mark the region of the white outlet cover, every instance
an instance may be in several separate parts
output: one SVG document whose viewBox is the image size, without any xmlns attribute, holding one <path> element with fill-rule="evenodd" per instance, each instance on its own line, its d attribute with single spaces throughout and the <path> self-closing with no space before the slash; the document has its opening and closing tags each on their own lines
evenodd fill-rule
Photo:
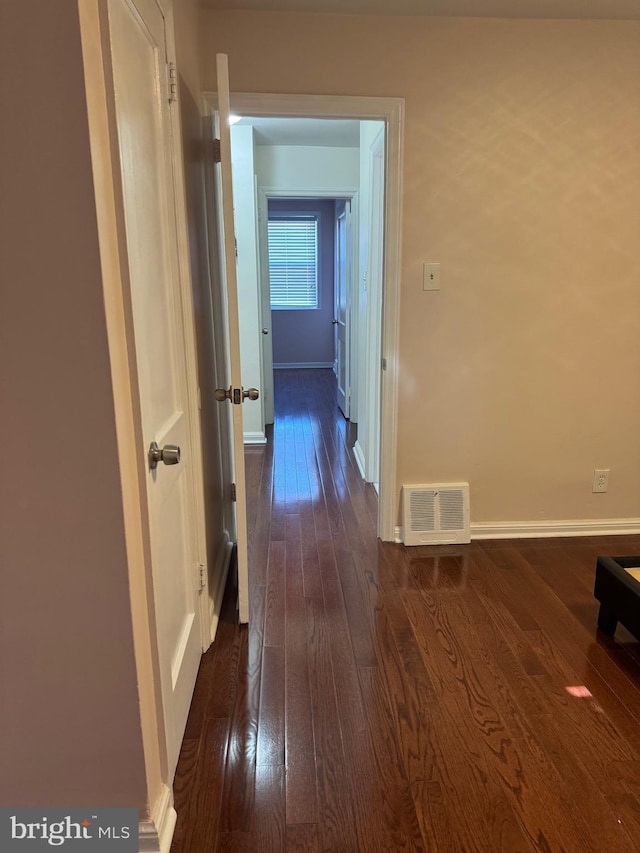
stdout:
<svg viewBox="0 0 640 853">
<path fill-rule="evenodd" d="M 610 469 L 595 469 L 593 480 L 592 493 L 596 494 L 601 493 L 607 493 Z"/>
</svg>

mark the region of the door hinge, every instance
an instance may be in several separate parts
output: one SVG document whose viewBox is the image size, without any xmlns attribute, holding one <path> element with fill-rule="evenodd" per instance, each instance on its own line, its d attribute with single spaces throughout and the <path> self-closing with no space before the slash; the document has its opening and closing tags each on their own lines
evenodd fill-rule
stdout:
<svg viewBox="0 0 640 853">
<path fill-rule="evenodd" d="M 383 372 L 384 371 L 386 371 L 387 367 L 387 362 L 386 358 L 382 358 L 381 364 Z"/>
<path fill-rule="evenodd" d="M 221 163 L 221 144 L 219 139 L 213 139 L 213 158 L 215 163 Z"/>
<path fill-rule="evenodd" d="M 202 562 L 198 564 L 199 576 L 199 590 L 202 591 L 206 588 L 206 575 L 205 566 Z"/>
<path fill-rule="evenodd" d="M 237 500 L 236 485 L 237 484 L 233 483 L 231 485 L 231 498 L 232 502 L 236 502 Z"/>
<path fill-rule="evenodd" d="M 177 70 L 174 62 L 168 62 L 168 81 L 169 95 L 168 97 L 169 103 L 173 103 L 177 102 L 178 89 Z"/>
</svg>

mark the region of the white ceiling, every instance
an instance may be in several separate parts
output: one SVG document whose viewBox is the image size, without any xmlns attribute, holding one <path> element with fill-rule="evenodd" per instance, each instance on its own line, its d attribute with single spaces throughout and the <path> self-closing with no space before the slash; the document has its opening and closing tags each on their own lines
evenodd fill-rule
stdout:
<svg viewBox="0 0 640 853">
<path fill-rule="evenodd" d="M 358 14 L 445 16 L 557 19 L 599 19 L 640 20 L 640 0 L 200 0 L 200 5 L 205 8 L 220 9 Z"/>
<path fill-rule="evenodd" d="M 281 145 L 332 146 L 354 148 L 359 147 L 359 121 L 353 120 L 273 118 L 242 117 L 237 125 L 252 125 L 254 129 L 254 140 L 257 145 Z"/>
</svg>

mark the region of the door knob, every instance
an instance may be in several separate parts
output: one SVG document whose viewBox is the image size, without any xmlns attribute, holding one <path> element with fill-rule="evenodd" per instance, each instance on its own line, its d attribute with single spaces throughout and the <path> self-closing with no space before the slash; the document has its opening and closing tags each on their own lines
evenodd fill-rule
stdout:
<svg viewBox="0 0 640 853">
<path fill-rule="evenodd" d="M 235 404 L 239 404 L 246 399 L 255 400 L 259 399 L 259 392 L 256 388 L 251 388 L 247 390 L 231 387 L 228 389 L 219 388 L 214 390 L 214 397 L 216 401 L 223 402 L 228 399 L 232 401 Z"/>
<path fill-rule="evenodd" d="M 262 334 L 264 335 L 268 335 L 269 333 L 269 332 L 268 328 L 263 328 L 262 330 Z"/>
<path fill-rule="evenodd" d="M 155 469 L 160 461 L 167 465 L 174 465 L 180 462 L 181 451 L 179 446 L 175 445 L 166 445 L 160 449 L 157 443 L 153 441 L 150 446 L 148 453 L 149 470 Z"/>
<path fill-rule="evenodd" d="M 338 324 L 338 320 L 334 318 L 331 322 L 335 325 Z"/>
</svg>

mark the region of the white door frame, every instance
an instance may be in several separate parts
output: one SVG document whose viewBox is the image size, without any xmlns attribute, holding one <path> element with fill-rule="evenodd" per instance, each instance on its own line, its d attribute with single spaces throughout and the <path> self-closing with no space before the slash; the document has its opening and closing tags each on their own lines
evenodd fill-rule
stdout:
<svg viewBox="0 0 640 853">
<path fill-rule="evenodd" d="M 384 274 L 382 301 L 382 357 L 384 366 L 381 373 L 380 483 L 378 517 L 378 536 L 385 541 L 394 541 L 398 506 L 397 473 L 397 419 L 399 315 L 401 274 L 402 180 L 404 121 L 404 98 L 335 96 L 329 95 L 284 95 L 249 93 L 231 93 L 231 108 L 236 115 L 258 117 L 343 118 L 384 121 L 386 130 L 385 237 Z M 216 99 L 215 93 L 205 92 L 203 96 L 204 110 L 210 114 L 215 111 Z"/>
<path fill-rule="evenodd" d="M 176 820 L 160 691 L 160 671 L 153 605 L 153 582 L 150 554 L 150 536 L 145 479 L 148 460 L 142 429 L 129 283 L 119 152 L 114 127 L 113 88 L 106 0 L 83 0 L 79 9 L 90 141 L 111 372 L 122 495 L 134 641 L 149 814 L 139 822 L 141 849 L 168 849 Z M 210 645 L 202 468 L 194 314 L 192 298 L 179 108 L 177 103 L 171 111 L 171 151 L 178 236 L 178 275 L 184 322 L 188 406 L 191 414 L 189 450 L 193 463 L 197 539 L 199 559 L 205 566 L 203 589 L 198 608 L 203 649 Z M 166 18 L 169 38 L 173 44 L 173 16 L 171 0 L 157 0 Z M 194 565 L 194 585 L 197 579 Z"/>
<path fill-rule="evenodd" d="M 379 488 L 380 466 L 380 424 L 377 416 L 380 409 L 380 381 L 379 372 L 372 368 L 381 361 L 381 343 L 380 326 L 382 317 L 384 270 L 384 240 L 381 250 L 374 249 L 382 230 L 384 237 L 384 217 L 380 222 L 380 209 L 375 205 L 374 192 L 376 170 L 381 169 L 382 189 L 384 193 L 384 150 L 385 146 L 384 133 L 382 129 L 371 144 L 369 152 L 370 193 L 368 218 L 369 222 L 368 253 L 368 289 L 369 297 L 367 307 L 366 327 L 365 402 L 366 417 L 365 424 L 366 439 L 365 446 L 365 467 L 367 478 Z"/>
<path fill-rule="evenodd" d="M 334 311 L 333 315 L 334 325 L 334 369 L 338 398 L 338 406 L 347 419 L 357 423 L 358 372 L 357 325 L 358 305 L 354 303 L 354 292 L 357 298 L 356 276 L 354 274 L 359 266 L 359 240 L 353 237 L 358 233 L 358 220 L 354 213 L 354 205 L 345 203 L 344 212 L 334 217 Z M 345 342 L 344 389 L 340 385 L 340 293 L 339 277 L 340 273 L 340 222 L 344 219 L 345 265 L 344 273 L 345 303 L 344 330 Z M 344 407 L 339 404 L 344 393 Z"/>
</svg>

